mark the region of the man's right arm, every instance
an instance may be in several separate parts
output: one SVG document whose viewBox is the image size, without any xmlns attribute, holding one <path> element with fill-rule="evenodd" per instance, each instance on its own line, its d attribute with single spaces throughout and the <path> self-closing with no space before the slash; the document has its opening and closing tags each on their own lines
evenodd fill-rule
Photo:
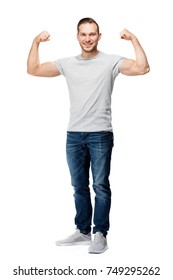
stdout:
<svg viewBox="0 0 173 280">
<path fill-rule="evenodd" d="M 49 33 L 45 31 L 44 31 L 34 38 L 28 57 L 27 64 L 27 73 L 31 75 L 42 77 L 54 77 L 60 75 L 60 73 L 57 68 L 54 62 L 50 62 L 40 63 L 39 54 L 39 46 L 40 42 L 44 42 L 49 41 L 49 37 L 50 37 Z"/>
</svg>

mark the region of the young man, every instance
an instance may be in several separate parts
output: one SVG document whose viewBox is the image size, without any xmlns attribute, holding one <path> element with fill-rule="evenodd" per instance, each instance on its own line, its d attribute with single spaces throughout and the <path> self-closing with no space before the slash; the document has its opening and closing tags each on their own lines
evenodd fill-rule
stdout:
<svg viewBox="0 0 173 280">
<path fill-rule="evenodd" d="M 76 232 L 65 239 L 56 242 L 57 245 L 64 245 L 91 244 L 89 248 L 89 253 L 102 253 L 108 248 L 107 243 L 106 236 L 109 229 L 109 217 L 111 202 L 111 192 L 109 180 L 111 156 L 113 145 L 113 136 L 111 120 L 111 96 L 115 79 L 119 73 L 126 75 L 142 75 L 149 72 L 149 65 L 144 51 L 135 35 L 125 29 L 120 34 L 120 38 L 131 41 L 135 52 L 136 58 L 135 60 L 124 58 L 118 55 L 109 55 L 97 50 L 98 43 L 101 38 L 98 25 L 95 20 L 88 18 L 84 18 L 79 21 L 77 28 L 77 36 L 81 49 L 81 54 L 74 57 L 63 58 L 52 62 L 40 63 L 38 50 L 40 42 L 45 42 L 49 40 L 50 36 L 49 32 L 44 31 L 37 36 L 34 40 L 29 55 L 27 65 L 29 74 L 36 76 L 49 77 L 64 75 L 66 79 L 69 91 L 70 99 L 70 117 L 67 134 L 66 153 L 67 151 L 67 160 L 71 176 L 71 181 L 74 188 L 74 196 L 76 211 L 75 221 L 76 227 Z M 89 171 L 91 165 L 93 181 L 93 187 L 95 194 L 95 204 L 93 209 L 91 204 L 89 184 Z M 93 231 L 94 237 L 93 243 L 91 241 L 91 232 L 92 216 L 94 223 Z"/>
</svg>

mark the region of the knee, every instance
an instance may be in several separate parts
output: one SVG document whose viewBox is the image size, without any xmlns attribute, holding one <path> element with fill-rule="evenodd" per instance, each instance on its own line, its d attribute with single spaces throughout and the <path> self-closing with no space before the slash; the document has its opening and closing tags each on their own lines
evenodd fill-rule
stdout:
<svg viewBox="0 0 173 280">
<path fill-rule="evenodd" d="M 109 181 L 105 182 L 101 182 L 102 181 L 98 182 L 94 182 L 93 184 L 93 188 L 96 195 L 97 196 L 104 197 L 102 198 L 110 197 L 111 195 L 111 191 Z"/>
</svg>

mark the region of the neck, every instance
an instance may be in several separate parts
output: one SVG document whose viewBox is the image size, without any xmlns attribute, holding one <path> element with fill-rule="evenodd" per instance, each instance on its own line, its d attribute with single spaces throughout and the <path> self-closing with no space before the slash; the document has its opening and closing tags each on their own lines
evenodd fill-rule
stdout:
<svg viewBox="0 0 173 280">
<path fill-rule="evenodd" d="M 99 52 L 98 50 L 95 50 L 91 52 L 85 52 L 83 49 L 82 52 L 81 56 L 84 58 L 91 58 L 96 56 Z"/>
</svg>

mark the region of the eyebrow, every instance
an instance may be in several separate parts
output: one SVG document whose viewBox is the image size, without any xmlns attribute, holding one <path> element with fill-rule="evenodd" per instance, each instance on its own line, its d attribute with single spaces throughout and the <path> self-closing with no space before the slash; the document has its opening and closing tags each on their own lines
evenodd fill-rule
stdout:
<svg viewBox="0 0 173 280">
<path fill-rule="evenodd" d="M 90 32 L 88 35 L 93 35 L 97 34 L 96 30 L 95 32 Z M 87 35 L 85 32 L 80 32 L 81 35 Z"/>
</svg>

